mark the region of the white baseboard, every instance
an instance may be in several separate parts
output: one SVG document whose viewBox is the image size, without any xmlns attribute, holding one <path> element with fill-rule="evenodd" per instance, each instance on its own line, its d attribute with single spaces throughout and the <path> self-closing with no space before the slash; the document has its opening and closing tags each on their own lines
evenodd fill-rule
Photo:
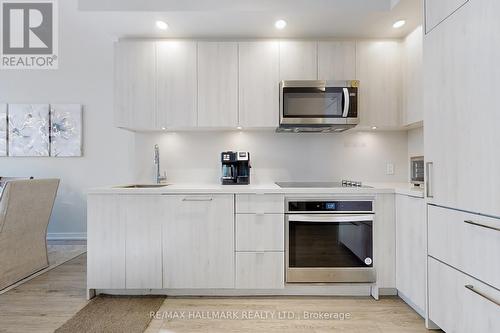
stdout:
<svg viewBox="0 0 500 333">
<path fill-rule="evenodd" d="M 47 236 L 47 240 L 86 240 L 87 238 L 87 233 L 48 233 Z"/>
</svg>

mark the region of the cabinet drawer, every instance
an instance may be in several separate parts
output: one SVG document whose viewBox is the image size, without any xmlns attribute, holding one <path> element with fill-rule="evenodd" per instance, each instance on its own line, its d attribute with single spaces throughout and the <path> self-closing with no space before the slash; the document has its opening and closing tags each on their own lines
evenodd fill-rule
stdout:
<svg viewBox="0 0 500 333">
<path fill-rule="evenodd" d="M 440 328 L 446 332 L 464 333 L 475 332 L 500 332 L 500 291 L 489 286 L 442 263 L 431 258 L 429 258 L 428 268 L 429 266 L 429 319 L 436 323 Z"/>
<path fill-rule="evenodd" d="M 236 251 L 284 251 L 284 214 L 236 214 Z"/>
<path fill-rule="evenodd" d="M 240 194 L 236 196 L 236 213 L 284 213 L 284 195 L 266 194 Z"/>
<path fill-rule="evenodd" d="M 500 262 L 498 258 L 500 251 L 500 219 L 496 219 L 434 206 L 428 206 L 428 254 L 440 260 L 497 288 L 500 288 Z"/>
<path fill-rule="evenodd" d="M 236 282 L 235 284 L 237 289 L 279 289 L 284 287 L 284 252 L 238 252 L 236 255 Z"/>
</svg>

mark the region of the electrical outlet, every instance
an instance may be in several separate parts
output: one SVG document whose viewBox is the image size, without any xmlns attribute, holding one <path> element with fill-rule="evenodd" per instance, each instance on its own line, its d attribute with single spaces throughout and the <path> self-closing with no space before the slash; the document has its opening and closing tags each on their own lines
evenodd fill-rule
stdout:
<svg viewBox="0 0 500 333">
<path fill-rule="evenodd" d="M 394 175 L 395 170 L 394 169 L 394 163 L 387 163 L 386 168 L 386 175 Z"/>
</svg>

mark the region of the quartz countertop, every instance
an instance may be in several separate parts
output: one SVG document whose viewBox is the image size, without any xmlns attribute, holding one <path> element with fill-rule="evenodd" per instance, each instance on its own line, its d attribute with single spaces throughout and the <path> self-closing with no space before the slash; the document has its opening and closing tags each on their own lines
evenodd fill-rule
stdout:
<svg viewBox="0 0 500 333">
<path fill-rule="evenodd" d="M 408 183 L 375 183 L 367 182 L 363 184 L 371 188 L 346 187 L 334 188 L 282 188 L 273 183 L 268 183 L 244 185 L 223 185 L 211 183 L 183 183 L 168 184 L 168 186 L 152 188 L 125 188 L 121 185 L 108 186 L 90 189 L 87 194 L 192 194 L 272 194 L 369 194 L 374 194 L 393 193 L 423 198 L 424 193 L 422 188 L 416 188 Z"/>
</svg>

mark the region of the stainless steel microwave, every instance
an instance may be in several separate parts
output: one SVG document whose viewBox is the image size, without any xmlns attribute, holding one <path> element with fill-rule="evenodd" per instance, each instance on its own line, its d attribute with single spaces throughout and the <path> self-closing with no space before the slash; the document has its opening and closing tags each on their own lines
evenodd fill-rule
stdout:
<svg viewBox="0 0 500 333">
<path fill-rule="evenodd" d="M 341 132 L 353 127 L 359 123 L 358 112 L 358 81 L 339 81 L 308 80 L 304 81 L 280 81 L 280 123 L 277 131 L 282 132 Z"/>
</svg>

